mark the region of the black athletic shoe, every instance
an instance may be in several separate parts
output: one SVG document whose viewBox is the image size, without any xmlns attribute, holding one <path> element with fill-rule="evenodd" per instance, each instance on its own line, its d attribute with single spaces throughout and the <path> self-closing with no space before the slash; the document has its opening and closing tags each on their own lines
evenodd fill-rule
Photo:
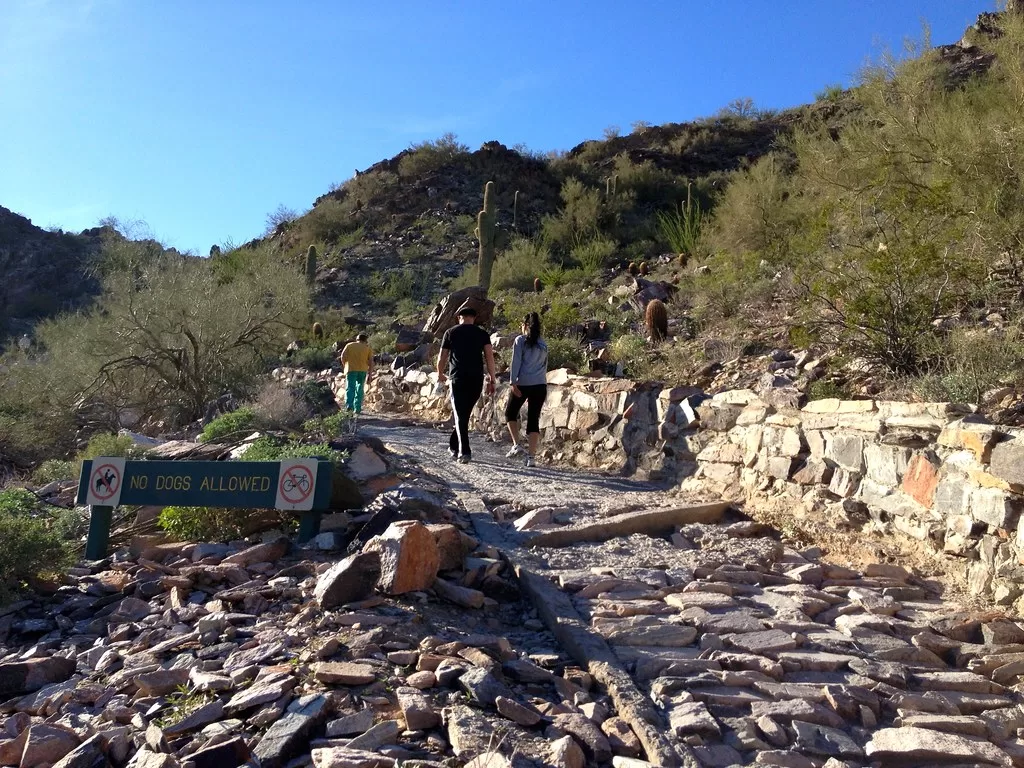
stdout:
<svg viewBox="0 0 1024 768">
<path fill-rule="evenodd" d="M 463 454 L 458 457 L 458 462 L 462 464 L 466 464 L 470 463 L 471 459 L 470 455 Z"/>
</svg>

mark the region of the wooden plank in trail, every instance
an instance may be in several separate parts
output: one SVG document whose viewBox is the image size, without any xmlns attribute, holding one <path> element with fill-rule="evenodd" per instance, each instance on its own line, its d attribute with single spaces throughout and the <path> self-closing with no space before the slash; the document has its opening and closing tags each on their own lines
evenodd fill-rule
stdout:
<svg viewBox="0 0 1024 768">
<path fill-rule="evenodd" d="M 582 542 L 600 542 L 619 537 L 638 533 L 652 535 L 664 534 L 681 525 L 696 523 L 716 523 L 720 521 L 724 513 L 731 505 L 725 501 L 701 505 L 650 510 L 620 514 L 598 522 L 576 527 L 543 532 L 532 536 L 524 542 L 527 547 L 563 547 Z"/>
<path fill-rule="evenodd" d="M 521 589 L 530 599 L 541 618 L 567 652 L 602 685 L 606 688 L 618 715 L 628 722 L 640 741 L 649 763 L 667 768 L 699 768 L 699 763 L 686 744 L 673 742 L 667 735 L 671 732 L 664 719 L 652 703 L 641 691 L 605 639 L 593 631 L 576 610 L 569 596 L 542 575 L 533 571 L 516 550 L 516 541 L 509 539 L 481 500 L 468 494 L 457 493 L 470 516 L 478 537 L 485 543 L 499 548 L 515 574 Z"/>
</svg>

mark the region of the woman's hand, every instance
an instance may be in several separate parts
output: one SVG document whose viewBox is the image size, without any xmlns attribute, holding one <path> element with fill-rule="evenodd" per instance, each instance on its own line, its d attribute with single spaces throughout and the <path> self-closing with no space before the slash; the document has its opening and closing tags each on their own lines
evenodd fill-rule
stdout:
<svg viewBox="0 0 1024 768">
<path fill-rule="evenodd" d="M 512 385 L 511 390 L 514 396 L 518 398 L 522 397 L 522 395 L 521 391 L 518 387 L 517 385 Z"/>
</svg>

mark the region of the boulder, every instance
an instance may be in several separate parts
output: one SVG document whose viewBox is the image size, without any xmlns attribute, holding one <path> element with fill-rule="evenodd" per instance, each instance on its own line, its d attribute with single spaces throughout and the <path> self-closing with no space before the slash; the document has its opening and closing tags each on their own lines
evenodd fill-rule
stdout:
<svg viewBox="0 0 1024 768">
<path fill-rule="evenodd" d="M 0 700 L 36 691 L 48 685 L 65 681 L 74 673 L 76 665 L 75 660 L 58 657 L 30 659 L 26 661 L 0 664 Z"/>
<path fill-rule="evenodd" d="M 365 547 L 365 551 L 380 553 L 381 573 L 378 586 L 385 594 L 396 595 L 427 589 L 435 582 L 440 560 L 436 539 L 426 526 L 416 521 L 400 521 L 391 524 L 384 533 L 371 539 Z"/>
<path fill-rule="evenodd" d="M 476 324 L 486 326 L 491 322 L 493 316 L 494 302 L 487 299 L 487 292 L 481 286 L 470 286 L 454 292 L 443 298 L 433 309 L 424 326 L 424 331 L 439 339 L 445 331 L 458 324 L 457 311 L 463 304 L 470 304 L 477 312 Z"/>
<path fill-rule="evenodd" d="M 381 559 L 378 551 L 368 551 L 349 556 L 337 563 L 319 577 L 314 591 L 314 595 L 323 609 L 333 608 L 347 603 L 360 601 L 371 595 L 381 573 Z"/>
</svg>

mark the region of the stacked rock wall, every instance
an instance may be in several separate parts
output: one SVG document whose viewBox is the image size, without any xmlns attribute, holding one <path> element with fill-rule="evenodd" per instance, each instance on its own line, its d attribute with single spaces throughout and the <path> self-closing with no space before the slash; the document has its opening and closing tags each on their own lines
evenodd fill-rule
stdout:
<svg viewBox="0 0 1024 768">
<path fill-rule="evenodd" d="M 971 407 L 958 404 L 823 400 L 810 402 L 801 409 L 776 410 L 764 404 L 752 391 L 731 391 L 716 396 L 698 407 L 701 429 L 709 440 L 697 457 L 697 474 L 681 483 L 684 489 L 710 491 L 734 498 L 756 499 L 768 494 L 788 496 L 810 508 L 830 504 L 868 513 L 879 525 L 933 545 L 951 556 L 964 558 L 970 590 L 1008 606 L 1024 592 L 1024 525 L 1020 525 L 1024 498 L 1024 430 L 991 425 L 973 414 Z"/>
<path fill-rule="evenodd" d="M 563 370 L 549 372 L 547 399 L 541 416 L 542 456 L 554 461 L 644 477 L 666 478 L 694 472 L 701 439 L 697 431 L 689 428 L 696 417 L 690 401 L 698 390 L 686 388 L 663 388 L 659 385 L 618 378 L 597 378 L 572 375 Z M 446 394 L 436 395 L 437 374 L 423 368 L 380 374 L 372 383 L 367 398 L 369 405 L 381 411 L 403 412 L 423 419 L 440 421 L 450 418 L 451 410 Z M 506 440 L 504 407 L 508 397 L 508 385 L 500 382 L 493 398 L 483 397 L 470 427 L 488 432 L 496 440 Z"/>
</svg>

